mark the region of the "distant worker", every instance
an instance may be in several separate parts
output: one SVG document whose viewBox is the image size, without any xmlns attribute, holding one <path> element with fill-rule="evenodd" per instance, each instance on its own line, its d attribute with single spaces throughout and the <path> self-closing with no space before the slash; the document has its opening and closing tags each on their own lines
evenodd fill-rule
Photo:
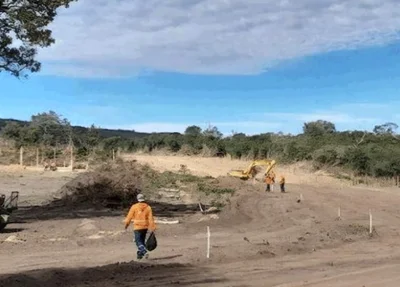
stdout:
<svg viewBox="0 0 400 287">
<path fill-rule="evenodd" d="M 133 221 L 134 237 L 135 242 L 138 249 L 137 252 L 137 259 L 148 258 L 147 251 L 145 245 L 146 235 L 148 231 L 154 232 L 156 228 L 155 222 L 153 216 L 152 209 L 149 204 L 146 203 L 143 194 L 139 193 L 137 196 L 138 203 L 133 204 L 130 209 L 128 214 L 125 219 L 125 231 L 129 226 L 132 220 Z"/>
<path fill-rule="evenodd" d="M 265 177 L 266 188 L 266 192 L 270 192 L 271 191 L 272 177 L 271 178 L 270 174 L 266 174 Z"/>
<path fill-rule="evenodd" d="M 279 181 L 280 187 L 281 192 L 285 192 L 285 179 L 284 175 L 281 175 L 280 178 L 280 183 Z"/>
<path fill-rule="evenodd" d="M 271 185 L 271 190 L 273 193 L 274 189 L 276 175 L 273 170 L 270 174 L 272 182 Z"/>
</svg>

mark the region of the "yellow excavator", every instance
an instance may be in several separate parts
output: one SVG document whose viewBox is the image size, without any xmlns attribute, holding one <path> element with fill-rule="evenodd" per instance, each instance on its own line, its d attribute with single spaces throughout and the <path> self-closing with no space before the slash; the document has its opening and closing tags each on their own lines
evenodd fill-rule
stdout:
<svg viewBox="0 0 400 287">
<path fill-rule="evenodd" d="M 229 176 L 235 177 L 239 178 L 243 180 L 247 180 L 256 176 L 257 172 L 256 167 L 260 166 L 264 166 L 266 169 L 265 174 L 269 173 L 276 164 L 276 160 L 255 160 L 244 170 L 233 170 L 228 173 Z"/>
</svg>

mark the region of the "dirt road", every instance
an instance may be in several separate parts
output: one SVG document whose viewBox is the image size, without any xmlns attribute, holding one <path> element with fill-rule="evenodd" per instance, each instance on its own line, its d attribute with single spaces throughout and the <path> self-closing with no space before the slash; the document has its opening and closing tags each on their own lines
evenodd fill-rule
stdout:
<svg viewBox="0 0 400 287">
<path fill-rule="evenodd" d="M 398 190 L 365 190 L 332 184 L 329 179 L 320 184 L 309 184 L 314 176 L 309 174 L 310 182 L 298 179 L 288 183 L 287 193 L 263 192 L 263 184 L 231 180 L 231 185 L 237 183 L 239 190 L 216 220 L 201 214 L 175 214 L 182 223 L 175 225 L 160 225 L 157 234 L 160 245 L 146 262 L 134 262 L 135 254 L 131 232 L 123 232 L 122 220 L 125 212 L 98 211 L 89 209 L 72 211 L 60 214 L 26 207 L 17 212 L 17 223 L 9 225 L 5 232 L 0 234 L 0 256 L 7 259 L 0 262 L 0 286 L 124 286 L 286 286 L 316 286 L 329 287 L 377 286 L 396 287 L 400 279 L 400 252 L 398 239 L 400 234 L 400 199 Z M 227 161 L 218 163 L 218 159 L 209 159 L 137 156 L 138 161 L 149 163 L 160 169 L 174 169 L 185 163 L 191 171 L 215 176 L 226 174 Z M 59 188 L 67 179 L 55 175 L 43 180 L 43 175 L 30 173 L 21 177 L 27 179 L 34 190 L 45 190 L 48 195 Z M 2 186 L 12 186 L 17 188 L 21 181 L 20 173 L 9 174 L 0 178 Z M 206 225 L 211 227 L 211 259 L 206 259 Z M 373 215 L 373 234 L 369 234 L 369 209 Z M 32 194 L 20 187 L 22 197 L 31 198 Z M 341 210 L 341 221 L 337 218 L 339 206 Z M 243 167 L 234 162 L 230 168 Z"/>
</svg>

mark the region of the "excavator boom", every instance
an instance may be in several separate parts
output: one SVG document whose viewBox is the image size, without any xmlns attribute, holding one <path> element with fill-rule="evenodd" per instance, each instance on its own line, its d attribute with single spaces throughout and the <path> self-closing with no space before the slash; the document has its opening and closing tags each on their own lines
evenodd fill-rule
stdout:
<svg viewBox="0 0 400 287">
<path fill-rule="evenodd" d="M 266 167 L 266 169 L 265 174 L 269 173 L 276 164 L 276 160 L 256 160 L 251 163 L 245 170 L 233 170 L 228 173 L 229 176 L 231 176 L 239 178 L 245 180 L 252 178 L 256 175 L 256 170 L 254 169 L 258 166 L 262 166 Z"/>
</svg>

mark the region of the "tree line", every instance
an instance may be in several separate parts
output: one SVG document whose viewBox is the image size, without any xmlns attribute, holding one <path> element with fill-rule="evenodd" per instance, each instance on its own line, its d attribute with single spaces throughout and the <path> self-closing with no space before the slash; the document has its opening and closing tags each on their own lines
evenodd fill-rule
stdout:
<svg viewBox="0 0 400 287">
<path fill-rule="evenodd" d="M 287 135 L 280 133 L 266 133 L 249 136 L 243 133 L 235 133 L 224 137 L 217 127 L 211 126 L 203 130 L 197 126 L 188 126 L 183 134 L 179 133 L 154 133 L 148 134 L 131 131 L 117 131 L 107 130 L 107 133 L 101 133 L 103 130 L 93 125 L 89 128 L 72 126 L 69 121 L 52 111 L 31 116 L 30 122 L 12 121 L 7 121 L 0 130 L 0 135 L 5 139 L 13 141 L 15 147 L 25 146 L 45 149 L 50 147 L 55 148 L 60 147 L 73 146 L 77 157 L 86 158 L 106 158 L 111 156 L 113 151 L 133 152 L 142 151 L 150 153 L 158 150 L 189 155 L 216 156 L 225 156 L 229 155 L 233 158 L 244 159 L 256 159 L 273 158 L 283 163 L 292 163 L 300 161 L 311 161 L 316 168 L 339 167 L 352 172 L 357 175 L 366 175 L 378 177 L 390 177 L 400 175 L 400 139 L 396 132 L 398 126 L 394 123 L 387 123 L 375 126 L 372 132 L 362 131 L 337 131 L 334 123 L 322 120 L 307 122 L 303 124 L 303 133 L 296 135 Z"/>
</svg>

